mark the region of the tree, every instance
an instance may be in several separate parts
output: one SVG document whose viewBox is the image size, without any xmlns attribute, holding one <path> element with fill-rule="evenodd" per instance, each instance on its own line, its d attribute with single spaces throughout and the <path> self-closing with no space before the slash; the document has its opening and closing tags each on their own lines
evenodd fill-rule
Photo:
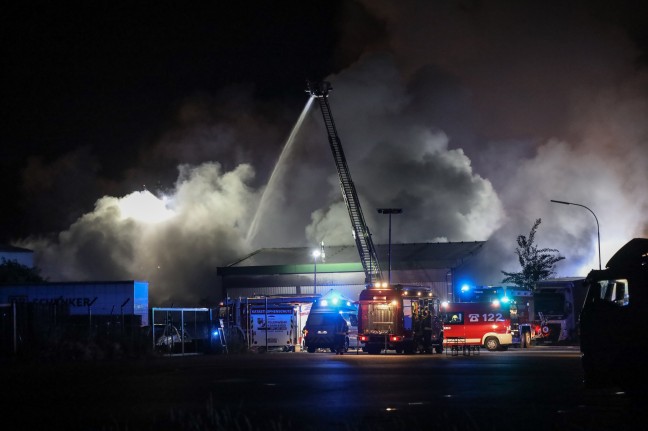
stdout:
<svg viewBox="0 0 648 431">
<path fill-rule="evenodd" d="M 23 265 L 14 260 L 8 260 L 3 257 L 0 266 L 0 283 L 18 283 L 41 282 L 47 281 L 40 275 L 40 270 Z"/>
<path fill-rule="evenodd" d="M 538 249 L 535 243 L 535 236 L 537 229 L 542 220 L 537 218 L 529 234 L 528 238 L 523 235 L 517 236 L 517 244 L 516 253 L 523 271 L 515 273 L 501 271 L 506 277 L 501 281 L 504 283 L 512 283 L 523 289 L 529 290 L 533 290 L 537 281 L 549 278 L 555 274 L 555 264 L 566 258 L 560 255 L 558 250 L 548 248 Z"/>
</svg>

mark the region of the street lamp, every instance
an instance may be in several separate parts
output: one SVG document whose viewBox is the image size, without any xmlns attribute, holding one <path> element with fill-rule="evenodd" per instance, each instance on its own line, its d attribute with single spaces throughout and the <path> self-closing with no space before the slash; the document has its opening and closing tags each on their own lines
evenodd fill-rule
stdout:
<svg viewBox="0 0 648 431">
<path fill-rule="evenodd" d="M 388 281 L 391 286 L 391 218 L 392 214 L 401 214 L 403 209 L 397 208 L 380 208 L 376 211 L 381 214 L 389 214 L 389 234 L 388 257 L 389 262 L 388 277 Z"/>
<path fill-rule="evenodd" d="M 585 206 L 580 204 L 562 201 L 555 200 L 551 200 L 551 202 L 566 205 L 573 205 L 582 207 L 586 209 L 591 212 L 594 217 L 596 221 L 597 226 L 598 246 L 599 268 L 600 271 L 602 269 L 601 262 L 601 257 L 600 234 L 599 223 L 598 219 L 593 211 L 589 208 Z"/>
<path fill-rule="evenodd" d="M 314 295 L 316 294 L 317 284 L 316 278 L 317 272 L 317 260 L 320 256 L 322 251 L 318 250 L 313 250 L 312 255 L 314 259 Z"/>
</svg>

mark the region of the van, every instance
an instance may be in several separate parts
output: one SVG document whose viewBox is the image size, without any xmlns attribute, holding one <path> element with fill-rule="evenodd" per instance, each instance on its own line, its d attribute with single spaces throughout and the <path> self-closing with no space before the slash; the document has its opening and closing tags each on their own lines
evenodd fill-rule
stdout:
<svg viewBox="0 0 648 431">
<path fill-rule="evenodd" d="M 444 342 L 447 347 L 458 345 L 463 346 L 473 346 L 484 347 L 491 351 L 506 350 L 512 343 L 510 311 L 497 303 L 489 302 L 481 302 L 477 303 L 443 303 L 441 307 L 441 318 L 443 323 L 444 337 Z"/>
<path fill-rule="evenodd" d="M 339 333 L 341 328 L 345 328 L 345 339 L 343 345 L 342 352 L 347 352 L 350 344 L 349 333 L 349 328 L 355 326 L 357 329 L 357 315 L 353 313 L 346 313 L 349 318 L 348 323 L 338 310 L 311 310 L 304 328 L 304 347 L 309 353 L 313 353 L 320 349 L 326 349 L 337 353 L 339 347 L 337 346 L 336 333 Z"/>
</svg>

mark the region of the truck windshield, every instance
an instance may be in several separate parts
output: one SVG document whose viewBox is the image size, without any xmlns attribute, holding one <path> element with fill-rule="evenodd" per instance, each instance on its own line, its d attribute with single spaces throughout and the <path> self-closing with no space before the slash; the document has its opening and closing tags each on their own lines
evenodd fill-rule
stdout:
<svg viewBox="0 0 648 431">
<path fill-rule="evenodd" d="M 551 293 L 538 292 L 534 295 L 535 309 L 535 313 L 542 313 L 548 315 L 562 315 L 565 311 L 565 299 L 563 293 Z"/>
<path fill-rule="evenodd" d="M 368 325 L 366 329 L 368 331 L 376 333 L 385 334 L 392 332 L 394 326 L 394 311 L 392 307 L 387 304 L 368 304 Z"/>
</svg>

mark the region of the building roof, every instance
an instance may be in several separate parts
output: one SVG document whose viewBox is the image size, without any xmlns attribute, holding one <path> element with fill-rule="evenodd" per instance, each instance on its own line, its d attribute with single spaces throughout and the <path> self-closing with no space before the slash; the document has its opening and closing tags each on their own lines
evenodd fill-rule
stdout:
<svg viewBox="0 0 648 431">
<path fill-rule="evenodd" d="M 32 250 L 14 246 L 6 244 L 0 244 L 0 253 L 33 253 L 33 251 Z"/>
<path fill-rule="evenodd" d="M 455 242 L 396 244 L 391 244 L 391 270 L 432 269 L 454 268 L 459 265 L 466 259 L 477 253 L 485 243 L 483 240 L 472 242 Z M 218 274 L 223 275 L 273 273 L 307 273 L 312 271 L 314 260 L 312 256 L 313 248 L 305 247 L 293 248 L 266 248 L 260 249 L 241 259 L 225 267 L 218 268 Z M 317 260 L 317 272 L 363 272 L 356 246 L 346 245 L 344 246 L 324 246 L 324 257 Z M 375 246 L 379 262 L 383 271 L 388 270 L 390 249 L 389 245 L 381 244 Z"/>
</svg>

